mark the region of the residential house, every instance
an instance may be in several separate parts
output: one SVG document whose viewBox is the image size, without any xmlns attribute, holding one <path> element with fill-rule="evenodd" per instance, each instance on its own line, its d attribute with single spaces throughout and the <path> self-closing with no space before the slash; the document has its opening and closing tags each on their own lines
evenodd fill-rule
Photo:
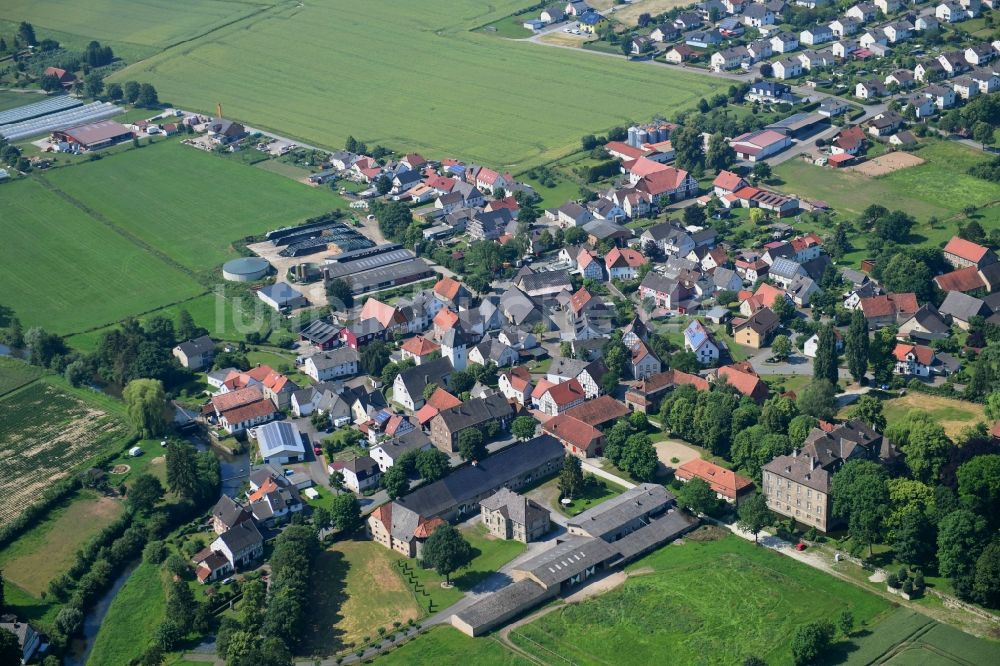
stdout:
<svg viewBox="0 0 1000 666">
<path fill-rule="evenodd" d="M 750 62 L 752 58 L 746 47 L 738 46 L 718 51 L 711 56 L 710 63 L 713 71 L 719 72 L 738 68 L 745 63 Z"/>
<path fill-rule="evenodd" d="M 213 530 L 217 535 L 225 532 L 243 522 L 248 520 L 252 520 L 252 513 L 245 507 L 235 502 L 232 498 L 227 495 L 223 495 L 213 508 L 212 513 L 211 522 Z"/>
<path fill-rule="evenodd" d="M 514 540 L 526 543 L 538 540 L 550 530 L 550 512 L 538 503 L 504 487 L 480 502 L 482 522 L 494 537 L 506 540 Z"/>
<path fill-rule="evenodd" d="M 968 100 L 977 96 L 980 92 L 979 84 L 973 81 L 970 76 L 959 76 L 952 80 L 951 84 L 956 94 L 963 100 Z"/>
<path fill-rule="evenodd" d="M 873 21 L 877 16 L 877 8 L 873 3 L 867 2 L 861 2 L 851 7 L 845 12 L 845 16 L 856 20 L 863 24 Z"/>
<path fill-rule="evenodd" d="M 945 71 L 937 59 L 917 64 L 914 69 L 914 75 L 917 81 L 922 83 L 926 83 L 938 80 L 945 76 Z"/>
<path fill-rule="evenodd" d="M 770 42 L 773 53 L 789 53 L 799 48 L 799 41 L 797 36 L 791 33 L 780 33 L 771 37 Z"/>
<path fill-rule="evenodd" d="M 946 338 L 951 334 L 951 329 L 939 312 L 936 307 L 931 304 L 925 304 L 915 313 L 900 325 L 897 334 L 897 338 L 908 338 L 914 340 L 926 342 Z"/>
<path fill-rule="evenodd" d="M 819 333 L 814 333 L 810 338 L 806 340 L 803 346 L 803 354 L 807 357 L 812 358 L 816 358 L 818 350 L 819 338 Z M 842 335 L 841 335 L 839 330 L 834 328 L 835 346 L 838 353 L 842 351 L 844 346 Z"/>
<path fill-rule="evenodd" d="M 915 30 L 926 33 L 938 31 L 940 28 L 940 24 L 937 18 L 932 15 L 920 15 L 915 19 L 914 24 Z"/>
<path fill-rule="evenodd" d="M 988 317 L 992 314 L 992 310 L 981 299 L 956 291 L 949 291 L 938 309 L 941 314 L 950 317 L 953 324 L 964 330 L 968 330 L 970 326 L 970 320 L 975 316 Z"/>
<path fill-rule="evenodd" d="M 459 436 L 464 430 L 472 428 L 480 430 L 490 421 L 496 421 L 500 429 L 506 428 L 514 412 L 506 398 L 500 395 L 493 395 L 485 398 L 473 398 L 459 405 L 442 411 L 430 420 L 430 438 L 434 446 L 447 453 L 453 453 L 458 451 Z"/>
<path fill-rule="evenodd" d="M 715 376 L 722 379 L 743 395 L 752 399 L 759 404 L 763 404 L 769 396 L 769 390 L 766 384 L 760 378 L 749 363 L 740 363 L 721 367 L 715 372 Z"/>
<path fill-rule="evenodd" d="M 557 439 L 564 447 L 567 453 L 584 459 L 592 457 L 599 457 L 603 455 L 604 439 L 603 433 L 593 426 L 581 420 L 566 413 L 561 413 L 551 418 L 541 425 L 543 432 Z"/>
<path fill-rule="evenodd" d="M 194 371 L 200 370 L 211 365 L 215 355 L 215 343 L 207 336 L 202 336 L 181 343 L 172 349 L 172 353 L 182 366 Z"/>
<path fill-rule="evenodd" d="M 920 91 L 928 98 L 932 100 L 939 109 L 948 109 L 955 106 L 957 97 L 955 89 L 937 84 L 933 84 L 926 87 Z"/>
<path fill-rule="evenodd" d="M 440 353 L 441 348 L 440 345 L 426 337 L 421 335 L 412 337 L 404 341 L 400 347 L 401 355 L 403 360 L 412 359 L 417 366 L 419 366 L 437 357 Z"/>
<path fill-rule="evenodd" d="M 680 35 L 680 31 L 672 25 L 667 24 L 663 24 L 658 26 L 650 33 L 650 37 L 654 40 L 661 43 L 676 40 Z"/>
<path fill-rule="evenodd" d="M 541 412 L 550 416 L 555 416 L 581 404 L 586 400 L 586 394 L 580 382 L 574 378 L 549 386 L 541 395 L 538 408 Z"/>
<path fill-rule="evenodd" d="M 964 52 L 964 57 L 969 64 L 975 67 L 982 66 L 992 61 L 996 57 L 997 52 L 990 43 L 984 43 L 967 47 Z"/>
<path fill-rule="evenodd" d="M 518 366 L 506 371 L 500 372 L 498 376 L 498 387 L 501 393 L 506 399 L 514 401 L 523 406 L 530 405 L 533 386 L 529 372 L 522 366 Z"/>
<path fill-rule="evenodd" d="M 362 493 L 369 489 L 377 487 L 382 473 L 377 462 L 367 455 L 363 455 L 347 461 L 338 461 L 332 465 L 335 471 L 339 471 L 343 476 L 345 486 L 350 490 L 356 493 Z"/>
<path fill-rule="evenodd" d="M 798 58 L 785 58 L 787 59 L 778 60 L 772 63 L 772 70 L 775 77 L 782 80 L 792 79 L 802 75 L 803 71 L 802 61 Z"/>
<path fill-rule="evenodd" d="M 377 463 L 379 470 L 383 473 L 396 464 L 403 455 L 413 451 L 417 452 L 432 449 L 432 444 L 426 434 L 422 430 L 414 429 L 390 439 L 384 439 L 370 449 L 370 456 Z"/>
<path fill-rule="evenodd" d="M 30 623 L 19 621 L 15 615 L 0 615 L 0 631 L 6 631 L 14 635 L 16 639 L 20 656 L 19 661 L 11 662 L 11 666 L 15 663 L 26 664 L 32 661 L 38 651 L 42 646 L 42 636 Z M 61 72 L 71 81 L 76 79 L 73 75 L 54 67 L 50 67 L 45 71 L 54 70 Z"/>
<path fill-rule="evenodd" d="M 754 62 L 764 60 L 770 57 L 773 53 L 769 39 L 758 39 L 746 45 L 747 50 Z M 778 99 L 757 99 L 757 101 L 766 101 L 772 103 L 779 101 Z M 756 97 L 751 99 L 750 95 L 755 95 L 752 88 L 750 92 L 746 98 L 755 101 Z M 761 81 L 751 85 L 764 84 L 768 82 Z"/>
<path fill-rule="evenodd" d="M 678 44 L 667 51 L 664 57 L 665 61 L 672 64 L 681 64 L 690 60 L 697 59 L 699 52 L 687 44 Z"/>
<path fill-rule="evenodd" d="M 733 338 L 739 344 L 756 349 L 760 349 L 766 346 L 769 342 L 772 334 L 776 331 L 780 324 L 780 320 L 770 308 L 765 307 L 757 311 L 745 320 L 733 320 Z"/>
<path fill-rule="evenodd" d="M 907 21 L 895 21 L 884 26 L 883 31 L 889 42 L 893 44 L 901 42 L 910 38 L 914 26 Z"/>
<path fill-rule="evenodd" d="M 931 368 L 935 360 L 935 351 L 930 347 L 922 345 L 898 343 L 895 347 L 893 353 L 896 360 L 894 370 L 896 374 L 926 378 L 931 375 Z"/>
<path fill-rule="evenodd" d="M 834 40 L 834 32 L 830 26 L 822 25 L 817 25 L 801 31 L 799 38 L 800 43 L 810 45 L 817 45 Z"/>
<path fill-rule="evenodd" d="M 641 266 L 645 265 L 649 262 L 641 253 L 629 248 L 621 248 L 615 247 L 605 256 L 605 263 L 610 279 L 628 280 L 637 279 Z"/>
<path fill-rule="evenodd" d="M 741 16 L 743 23 L 749 27 L 760 28 L 764 26 L 773 25 L 775 22 L 775 13 L 762 4 L 754 3 L 746 7 Z"/>
<path fill-rule="evenodd" d="M 644 379 L 652 375 L 660 372 L 662 368 L 661 362 L 644 341 L 640 340 L 632 345 L 630 349 L 631 354 L 630 361 L 632 378 L 638 380 Z"/>
<path fill-rule="evenodd" d="M 882 82 L 872 79 L 871 80 L 861 81 L 856 84 L 855 91 L 855 96 L 861 99 L 874 99 L 883 97 L 889 94 L 888 90 Z"/>
<path fill-rule="evenodd" d="M 909 88 L 915 85 L 915 79 L 914 75 L 911 71 L 904 69 L 898 69 L 885 76 L 884 83 L 886 87 L 893 86 L 901 90 Z"/>
<path fill-rule="evenodd" d="M 854 18 L 847 16 L 836 19 L 829 24 L 830 31 L 837 40 L 854 34 L 860 30 L 861 22 Z"/>
<path fill-rule="evenodd" d="M 901 99 L 902 106 L 904 111 L 908 108 L 912 108 L 917 119 L 920 120 L 937 114 L 937 107 L 933 100 L 918 92 L 910 95 Z"/>
<path fill-rule="evenodd" d="M 424 405 L 423 390 L 429 384 L 436 384 L 440 387 L 447 387 L 449 378 L 454 369 L 451 360 L 445 357 L 440 357 L 399 373 L 394 379 L 392 400 L 407 409 L 415 411 Z"/>
<path fill-rule="evenodd" d="M 357 374 L 359 370 L 359 355 L 356 349 L 349 347 L 344 347 L 320 353 L 307 358 L 303 364 L 303 371 L 316 382 L 322 382 L 337 378 L 348 377 Z"/>
<path fill-rule="evenodd" d="M 710 365 L 719 360 L 721 348 L 710 331 L 697 319 L 692 319 L 684 331 L 684 348 L 694 354 L 701 365 Z"/>
<path fill-rule="evenodd" d="M 248 566 L 263 556 L 264 550 L 264 541 L 253 520 L 240 523 L 236 526 L 220 535 L 210 545 L 211 552 L 217 552 L 223 555 L 232 569 L 238 571 Z"/>
<path fill-rule="evenodd" d="M 867 124 L 869 134 L 876 136 L 887 136 L 895 133 L 901 126 L 903 122 L 903 117 L 893 111 L 888 111 L 877 115 L 871 120 Z"/>
<path fill-rule="evenodd" d="M 911 293 L 892 293 L 861 298 L 857 305 L 862 311 L 871 329 L 876 329 L 892 325 L 897 325 L 908 319 L 916 313 L 919 308 L 915 294 Z"/>
</svg>

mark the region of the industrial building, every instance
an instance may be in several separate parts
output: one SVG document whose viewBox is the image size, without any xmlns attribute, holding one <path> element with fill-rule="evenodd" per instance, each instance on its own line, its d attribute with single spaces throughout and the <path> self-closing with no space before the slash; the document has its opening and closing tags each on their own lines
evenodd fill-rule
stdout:
<svg viewBox="0 0 1000 666">
<path fill-rule="evenodd" d="M 229 281 L 240 282 L 249 282 L 261 279 L 267 274 L 270 268 L 270 264 L 265 259 L 258 257 L 243 257 L 227 261 L 223 266 L 223 278 Z"/>
<path fill-rule="evenodd" d="M 80 125 L 66 129 L 57 130 L 52 132 L 53 140 L 67 143 L 77 146 L 82 150 L 95 150 L 107 147 L 119 142 L 132 139 L 134 135 L 132 131 L 117 122 L 106 120 L 103 121 Z"/>
</svg>

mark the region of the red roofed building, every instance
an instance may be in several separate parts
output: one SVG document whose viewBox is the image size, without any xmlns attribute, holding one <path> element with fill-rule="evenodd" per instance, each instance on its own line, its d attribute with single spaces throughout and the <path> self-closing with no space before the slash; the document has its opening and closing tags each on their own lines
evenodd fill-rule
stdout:
<svg viewBox="0 0 1000 666">
<path fill-rule="evenodd" d="M 605 264 L 611 279 L 618 279 L 629 280 L 638 278 L 639 268 L 648 263 L 647 259 L 640 253 L 635 250 L 628 248 L 621 248 L 615 247 L 605 256 Z"/>
<path fill-rule="evenodd" d="M 831 155 L 831 163 L 833 156 L 840 155 L 856 156 L 864 147 L 865 143 L 865 133 L 863 128 L 859 126 L 851 126 L 840 131 L 836 138 L 830 143 Z"/>
<path fill-rule="evenodd" d="M 502 394 L 509 400 L 513 400 L 522 405 L 531 405 L 533 387 L 531 380 L 530 374 L 526 368 L 522 366 L 518 366 L 502 372 L 498 376 L 498 387 Z"/>
<path fill-rule="evenodd" d="M 754 492 L 754 485 L 752 481 L 733 472 L 709 461 L 698 458 L 687 462 L 676 469 L 674 477 L 683 482 L 687 482 L 694 478 L 699 478 L 707 482 L 718 498 L 737 505 Z"/>
<path fill-rule="evenodd" d="M 374 319 L 379 322 L 383 328 L 393 331 L 404 332 L 408 325 L 406 318 L 398 309 L 393 306 L 383 303 L 374 298 L 369 298 L 365 303 L 359 316 L 359 321 L 364 321 L 368 319 Z"/>
<path fill-rule="evenodd" d="M 737 174 L 727 170 L 721 170 L 713 182 L 713 188 L 716 195 L 720 197 L 737 191 L 748 186 L 747 181 Z"/>
<path fill-rule="evenodd" d="M 625 405 L 633 410 L 648 413 L 657 412 L 660 400 L 666 393 L 681 385 L 693 385 L 697 391 L 707 391 L 709 387 L 708 381 L 696 375 L 673 369 L 653 375 L 636 383 L 633 387 L 627 390 L 625 396 Z"/>
<path fill-rule="evenodd" d="M 367 530 L 374 541 L 409 558 L 420 557 L 424 541 L 445 521 L 439 517 L 425 519 L 406 508 L 390 502 L 376 509 L 368 518 L 366 524 Z M 400 512 L 400 516 L 393 522 L 393 510 Z"/>
<path fill-rule="evenodd" d="M 461 282 L 449 277 L 444 277 L 435 284 L 433 291 L 436 297 L 440 300 L 446 303 L 455 304 L 459 301 L 470 298 L 470 294 Z"/>
<path fill-rule="evenodd" d="M 262 399 L 230 409 L 219 412 L 217 416 L 219 424 L 228 434 L 237 434 L 247 429 L 267 422 L 275 418 L 279 413 L 273 402 L 267 398 Z"/>
<path fill-rule="evenodd" d="M 737 154 L 737 158 L 753 162 L 762 160 L 783 150 L 792 145 L 792 141 L 790 137 L 780 132 L 769 129 L 764 129 L 741 135 L 732 140 L 730 144 Z"/>
<path fill-rule="evenodd" d="M 535 407 L 539 407 L 542 399 L 549 389 L 556 385 L 554 383 L 549 381 L 545 378 L 541 378 L 535 385 L 531 393 L 531 402 Z"/>
<path fill-rule="evenodd" d="M 624 142 L 618 141 L 612 141 L 605 144 L 605 149 L 611 157 L 625 161 L 633 161 L 643 157 L 647 154 L 647 151 L 630 145 Z"/>
<path fill-rule="evenodd" d="M 627 160 L 622 163 L 622 168 L 629 176 L 630 183 L 634 185 L 647 176 L 656 173 L 663 172 L 672 168 L 660 163 L 644 157 Z"/>
<path fill-rule="evenodd" d="M 586 398 L 585 391 L 577 379 L 571 379 L 561 383 L 553 385 L 541 395 L 539 402 L 540 411 L 550 416 L 555 416 L 565 411 L 582 404 Z"/>
<path fill-rule="evenodd" d="M 66 86 L 71 85 L 77 80 L 74 74 L 64 69 L 50 66 L 45 69 L 42 76 L 52 76 L 56 77 L 61 85 Z"/>
<path fill-rule="evenodd" d="M 420 365 L 424 362 L 431 359 L 434 354 L 440 352 L 441 347 L 435 342 L 423 336 L 415 336 L 404 341 L 400 348 L 403 359 L 413 359 L 416 365 Z"/>
<path fill-rule="evenodd" d="M 462 401 L 458 398 L 439 386 L 432 394 L 423 407 L 416 412 L 416 417 L 420 425 L 424 426 L 436 415 L 441 411 L 447 409 L 461 405 Z"/>
<path fill-rule="evenodd" d="M 605 276 L 604 269 L 600 261 L 598 260 L 596 252 L 582 247 L 576 258 L 578 268 L 585 279 L 604 280 Z"/>
<path fill-rule="evenodd" d="M 740 312 L 744 317 L 748 317 L 765 308 L 772 308 L 779 298 L 788 299 L 786 292 L 768 283 L 761 283 L 755 293 L 741 302 L 740 307 Z"/>
<path fill-rule="evenodd" d="M 981 267 L 997 262 L 997 257 L 993 251 L 985 247 L 954 235 L 943 249 L 944 257 L 946 261 L 957 268 L 962 268 L 968 266 L 976 266 Z"/>
<path fill-rule="evenodd" d="M 597 427 L 628 415 L 630 411 L 624 404 L 608 395 L 603 395 L 594 399 L 586 401 L 565 413 L 592 426 Z"/>
<path fill-rule="evenodd" d="M 581 287 L 578 291 L 571 295 L 569 301 L 569 305 L 573 313 L 578 315 L 594 298 L 592 294 L 584 287 Z"/>
<path fill-rule="evenodd" d="M 955 291 L 964 293 L 978 289 L 985 288 L 988 286 L 980 274 L 980 268 L 974 265 L 970 265 L 933 278 L 936 285 L 943 291 Z"/>
<path fill-rule="evenodd" d="M 923 345 L 897 344 L 894 350 L 894 356 L 896 360 L 895 370 L 897 374 L 927 377 L 931 374 L 931 367 L 934 363 L 936 357 L 933 349 Z"/>
<path fill-rule="evenodd" d="M 442 308 L 435 316 L 433 320 L 434 330 L 434 335 L 440 339 L 447 331 L 452 329 L 458 324 L 459 318 L 456 313 L 447 308 Z"/>
<path fill-rule="evenodd" d="M 566 414 L 559 414 L 545 422 L 542 426 L 542 430 L 560 441 L 568 453 L 581 458 L 599 457 L 603 455 L 604 437 L 601 431 L 582 421 Z"/>
<path fill-rule="evenodd" d="M 651 162 L 663 168 L 633 181 L 636 190 L 647 194 L 653 202 L 665 203 L 688 198 L 697 194 L 698 190 L 698 183 L 687 171 Z"/>
<path fill-rule="evenodd" d="M 886 326 L 899 324 L 913 316 L 919 308 L 915 294 L 911 292 L 880 295 L 862 298 L 859 302 L 859 306 L 869 324 L 869 328 L 874 329 Z"/>
<path fill-rule="evenodd" d="M 753 399 L 757 404 L 762 404 L 769 396 L 769 390 L 766 384 L 756 375 L 749 363 L 743 363 L 721 367 L 717 372 L 717 376 L 723 379 L 740 393 Z"/>
</svg>

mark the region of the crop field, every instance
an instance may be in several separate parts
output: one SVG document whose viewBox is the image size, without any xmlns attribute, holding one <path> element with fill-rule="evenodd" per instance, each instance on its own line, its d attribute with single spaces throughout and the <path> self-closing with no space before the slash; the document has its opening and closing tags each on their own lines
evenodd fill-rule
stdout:
<svg viewBox="0 0 1000 666">
<path fill-rule="evenodd" d="M 930 664 L 943 666 L 997 663 L 1000 659 L 1000 645 L 971 636 L 949 626 L 941 624 L 922 614 L 899 607 L 869 632 L 851 640 L 855 648 L 835 657 L 830 663 L 844 663 L 850 666 L 862 666 L 870 664 L 884 664 L 892 666 L 914 666 Z"/>
<path fill-rule="evenodd" d="M 13 309 L 27 328 L 38 324 L 56 333 L 69 333 L 108 323 L 196 295 L 205 290 L 188 275 L 145 251 L 42 185 L 36 177 L 4 185 L 0 202 L 0 263 L 3 267 L 5 305 Z"/>
<path fill-rule="evenodd" d="M 5 501 L 0 504 L 0 525 L 7 523 L 19 513 L 20 509 L 36 500 L 39 493 L 51 484 L 84 467 L 91 460 L 121 447 L 130 429 L 117 414 L 109 412 L 110 401 L 85 400 L 48 381 L 41 381 L 0 399 L 0 412 L 4 415 L 0 422 L 0 462 L 5 472 L 0 479 L 0 495 Z"/>
<path fill-rule="evenodd" d="M 154 83 L 162 99 L 181 107 L 211 112 L 221 101 L 225 115 L 323 146 L 340 147 L 348 135 L 397 149 L 425 151 L 430 158 L 451 155 L 511 169 L 547 161 L 576 146 L 581 135 L 688 106 L 720 90 L 723 83 L 662 67 L 627 63 L 622 59 L 555 49 L 470 31 L 523 8 L 525 0 L 504 0 L 488 4 L 467 0 L 439 0 L 430 4 L 405 1 L 313 0 L 305 3 L 285 3 L 126 68 L 112 77 L 118 80 L 134 79 Z"/>
<path fill-rule="evenodd" d="M 75 0 L 5 0 L 0 10 L 0 17 L 14 22 L 27 21 L 33 24 L 37 30 L 48 28 L 80 36 L 84 45 L 93 38 L 105 43 L 128 43 L 151 47 L 163 48 L 208 32 L 225 24 L 250 15 L 274 3 L 230 0 L 89 0 L 82 2 Z"/>
<path fill-rule="evenodd" d="M 216 270 L 227 260 L 238 256 L 230 245 L 234 240 L 297 222 L 341 206 L 343 200 L 328 188 L 310 188 L 286 178 L 215 156 L 175 141 L 165 141 L 98 161 L 53 171 L 45 177 L 53 186 L 89 208 L 96 210 L 113 225 L 124 229 L 188 269 L 195 271 Z"/>
<path fill-rule="evenodd" d="M 788 638 L 796 626 L 807 621 L 834 618 L 843 609 L 851 609 L 858 623 L 868 623 L 888 609 L 890 605 L 879 597 L 795 561 L 732 536 L 713 541 L 685 540 L 684 544 L 666 546 L 629 567 L 633 573 L 624 585 L 599 597 L 561 608 L 512 631 L 509 637 L 519 647 L 547 662 L 556 654 L 576 664 L 630 663 L 635 664 L 658 663 L 666 653 L 674 664 L 739 664 L 747 654 L 755 654 L 773 665 L 792 663 Z"/>
<path fill-rule="evenodd" d="M 44 371 L 36 366 L 29 365 L 28 363 L 15 359 L 0 357 L 0 396 L 4 395 L 32 382 L 41 377 Z"/>
</svg>

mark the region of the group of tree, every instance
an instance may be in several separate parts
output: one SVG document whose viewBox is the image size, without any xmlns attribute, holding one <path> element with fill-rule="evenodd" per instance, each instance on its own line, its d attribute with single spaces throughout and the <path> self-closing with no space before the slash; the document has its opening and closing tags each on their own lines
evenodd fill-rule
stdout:
<svg viewBox="0 0 1000 666">
<path fill-rule="evenodd" d="M 645 414 L 634 412 L 631 417 L 619 419 L 606 434 L 605 457 L 617 467 L 639 481 L 649 481 L 655 476 L 658 466 L 658 460 L 655 448 L 647 432 L 648 426 Z"/>
</svg>

